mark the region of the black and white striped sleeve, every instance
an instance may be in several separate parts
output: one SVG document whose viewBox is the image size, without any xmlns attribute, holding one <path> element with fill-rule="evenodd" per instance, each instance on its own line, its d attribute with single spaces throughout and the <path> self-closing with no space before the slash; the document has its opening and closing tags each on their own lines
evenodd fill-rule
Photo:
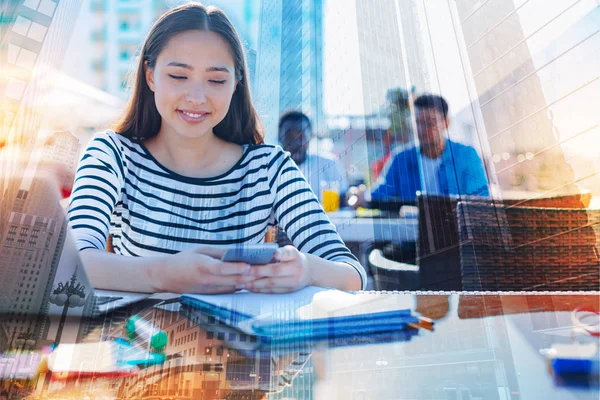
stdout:
<svg viewBox="0 0 600 400">
<path fill-rule="evenodd" d="M 69 206 L 69 223 L 73 231 L 77 246 L 79 251 L 90 248 L 104 250 L 109 231 L 111 216 L 120 197 L 124 177 L 122 158 L 118 143 L 118 139 L 114 133 L 110 135 L 104 132 L 96 134 L 88 146 L 79 162 Z"/>
<path fill-rule="evenodd" d="M 363 289 L 367 286 L 366 272 L 355 257 L 345 245 L 337 232 L 336 227 L 332 224 L 315 195 L 296 164 L 287 155 L 280 157 L 280 161 L 273 165 L 274 170 L 272 175 L 275 180 L 274 190 L 276 191 L 274 205 L 274 213 L 279 225 L 285 232 L 296 248 L 302 252 L 312 254 L 330 261 L 344 262 L 355 268 L 360 275 Z"/>
</svg>

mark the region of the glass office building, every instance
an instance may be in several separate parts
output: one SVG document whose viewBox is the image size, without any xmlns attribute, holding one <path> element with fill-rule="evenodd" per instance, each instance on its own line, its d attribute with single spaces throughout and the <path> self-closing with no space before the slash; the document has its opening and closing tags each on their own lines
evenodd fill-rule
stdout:
<svg viewBox="0 0 600 400">
<path fill-rule="evenodd" d="M 291 0 L 262 0 L 261 5 L 259 39 L 257 54 L 256 85 L 254 92 L 256 102 L 264 122 L 267 134 L 267 143 L 277 143 L 277 124 L 279 116 L 287 110 L 299 110 L 305 112 L 313 122 L 313 128 L 316 132 L 323 122 L 322 92 L 323 88 L 323 1 Z"/>
</svg>

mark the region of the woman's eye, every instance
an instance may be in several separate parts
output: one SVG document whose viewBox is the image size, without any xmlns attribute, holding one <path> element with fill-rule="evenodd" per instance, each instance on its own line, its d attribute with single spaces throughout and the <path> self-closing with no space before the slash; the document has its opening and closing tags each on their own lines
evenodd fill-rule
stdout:
<svg viewBox="0 0 600 400">
<path fill-rule="evenodd" d="M 184 80 L 188 78 L 184 76 L 178 76 L 170 74 L 169 73 L 169 77 L 170 77 L 177 80 Z"/>
<path fill-rule="evenodd" d="M 209 82 L 221 85 L 226 83 L 226 80 L 210 80 Z"/>
</svg>

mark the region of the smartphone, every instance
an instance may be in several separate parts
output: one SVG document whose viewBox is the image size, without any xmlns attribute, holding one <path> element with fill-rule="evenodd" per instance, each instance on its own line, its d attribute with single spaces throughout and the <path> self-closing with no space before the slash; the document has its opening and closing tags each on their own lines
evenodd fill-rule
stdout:
<svg viewBox="0 0 600 400">
<path fill-rule="evenodd" d="M 251 265 L 260 265 L 267 264 L 271 262 L 278 248 L 277 243 L 263 243 L 265 244 L 246 245 L 228 249 L 226 251 L 222 258 L 222 261 L 231 262 L 245 262 Z"/>
</svg>

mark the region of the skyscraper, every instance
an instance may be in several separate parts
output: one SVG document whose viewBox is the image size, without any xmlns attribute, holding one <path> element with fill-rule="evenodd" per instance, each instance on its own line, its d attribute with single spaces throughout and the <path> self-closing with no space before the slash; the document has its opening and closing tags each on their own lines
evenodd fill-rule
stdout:
<svg viewBox="0 0 600 400">
<path fill-rule="evenodd" d="M 81 145 L 78 138 L 71 133 L 66 131 L 62 131 L 53 133 L 46 138 L 36 172 L 29 188 L 30 194 L 33 194 L 25 204 L 25 210 L 29 213 L 46 216 L 52 218 L 56 216 L 58 204 L 53 204 L 47 201 L 48 197 L 39 195 L 38 190 L 48 190 L 44 187 L 38 188 L 39 182 L 45 183 L 38 178 L 46 171 L 42 170 L 49 165 L 59 165 L 62 167 L 57 171 L 60 188 L 71 188 L 74 180 L 76 169 L 79 159 Z"/>
<path fill-rule="evenodd" d="M 59 204 L 55 201 L 57 188 L 48 180 L 40 179 L 41 171 L 36 171 L 29 188 L 19 190 L 6 222 L 6 230 L 0 233 L 0 291 L 3 295 L 0 299 L 0 303 L 4 309 L 10 304 L 11 308 L 6 322 L 8 331 L 16 333 L 26 331 L 33 332 L 35 339 L 42 338 L 42 333 L 48 330 L 46 314 L 49 306 L 49 296 L 60 259 L 66 235 L 67 223 Z M 47 137 L 38 166 L 43 166 L 52 162 L 63 164 L 66 172 L 60 177 L 62 186 L 72 182 L 80 148 L 79 140 L 68 132 L 57 132 Z"/>
<path fill-rule="evenodd" d="M 313 129 L 317 132 L 324 123 L 322 102 L 323 80 L 323 68 L 322 64 L 323 50 L 323 7 L 322 0 L 262 0 L 261 9 L 257 61 L 256 84 L 254 90 L 255 100 L 265 125 L 267 142 L 273 143 L 277 142 L 277 124 L 280 114 L 289 109 L 302 110 L 313 120 Z"/>
<path fill-rule="evenodd" d="M 494 158 L 499 183 L 502 189 L 513 189 L 545 192 L 549 191 L 566 192 L 577 190 L 573 184 L 573 172 L 562 153 L 540 78 L 540 69 L 534 64 L 528 41 L 536 32 L 525 34 L 519 12 L 522 7 L 546 6 L 544 2 L 535 1 L 530 4 L 522 4 L 517 8 L 514 1 L 494 0 L 483 2 L 475 0 L 457 0 L 451 3 L 455 5 L 456 19 L 454 23 L 460 25 L 464 42 L 465 61 L 470 65 L 470 72 L 477 91 L 479 107 L 485 128 L 485 135 Z"/>
<path fill-rule="evenodd" d="M 419 92 L 429 91 L 429 73 L 426 67 L 422 29 L 416 1 L 406 0 L 381 2 L 374 0 L 357 0 L 355 4 L 356 9 L 359 53 L 364 113 L 375 118 L 387 120 L 392 104 L 385 105 L 386 94 L 388 103 L 395 103 L 389 99 L 401 97 L 405 99 L 407 107 L 402 111 L 396 110 L 396 117 L 391 117 L 391 130 L 397 130 L 398 115 L 402 114 L 409 122 L 410 114 L 410 97 L 414 87 Z M 409 129 L 393 132 L 391 137 L 395 141 L 390 145 L 386 144 L 374 130 L 365 127 L 363 137 L 351 142 L 367 143 L 357 148 L 366 150 L 366 154 L 357 154 L 356 149 L 351 156 L 360 170 L 369 171 L 371 163 L 378 160 L 393 148 L 410 145 L 413 141 L 412 129 L 404 124 Z M 367 131 L 371 137 L 367 138 Z"/>
<path fill-rule="evenodd" d="M 34 332 L 34 339 L 40 339 L 45 328 L 46 320 L 45 316 L 48 309 L 48 285 L 52 284 L 60 256 L 59 242 L 63 240 L 65 226 L 57 224 L 57 220 L 29 214 L 13 212 L 9 215 L 8 226 L 5 238 L 0 245 L 1 258 L 0 265 L 2 277 L 0 285 L 2 295 L 0 302 L 3 309 L 10 307 L 6 320 L 2 322 L 6 325 L 6 329 L 13 334 L 27 331 Z"/>
<path fill-rule="evenodd" d="M 388 90 L 399 87 L 409 92 L 413 86 L 419 91 L 426 91 L 429 86 L 429 77 L 425 62 L 425 50 L 421 28 L 421 21 L 418 14 L 416 1 L 412 0 L 379 2 L 375 0 L 356 0 L 356 6 L 357 22 L 364 109 L 367 115 L 377 111 L 382 106 L 382 101 Z"/>
<path fill-rule="evenodd" d="M 74 1 L 32 0 L 13 1 L 3 1 L 0 5 L 1 28 L 0 33 L 0 103 L 0 150 L 7 144 L 18 146 L 23 155 L 28 155 L 35 143 L 43 110 L 40 96 L 48 87 L 45 77 L 45 72 L 62 61 L 80 4 Z M 14 180 L 12 186 L 7 186 L 6 181 L 18 168 L 23 168 L 27 161 L 16 158 L 20 156 L 17 152 L 3 152 L 0 158 L 0 195 L 2 202 L 0 209 L 0 233 L 5 229 L 4 225 L 12 208 L 12 203 L 16 198 L 21 183 Z"/>
<path fill-rule="evenodd" d="M 169 1 L 165 0 L 139 1 L 99 0 L 90 0 L 89 5 L 92 16 L 91 45 L 97 49 L 91 62 L 91 66 L 96 85 L 101 89 L 117 96 L 125 97 L 130 72 L 135 68 L 134 59 L 154 21 L 164 12 L 169 9 Z"/>
<path fill-rule="evenodd" d="M 29 83 L 33 70 L 40 56 L 47 34 L 56 12 L 57 1 L 27 1 L 2 1 L 0 8 L 1 19 L 0 28 L 0 59 L 3 82 L 2 90 L 0 92 L 0 131 L 2 131 L 1 140 L 5 141 L 21 104 L 22 98 Z"/>
</svg>

